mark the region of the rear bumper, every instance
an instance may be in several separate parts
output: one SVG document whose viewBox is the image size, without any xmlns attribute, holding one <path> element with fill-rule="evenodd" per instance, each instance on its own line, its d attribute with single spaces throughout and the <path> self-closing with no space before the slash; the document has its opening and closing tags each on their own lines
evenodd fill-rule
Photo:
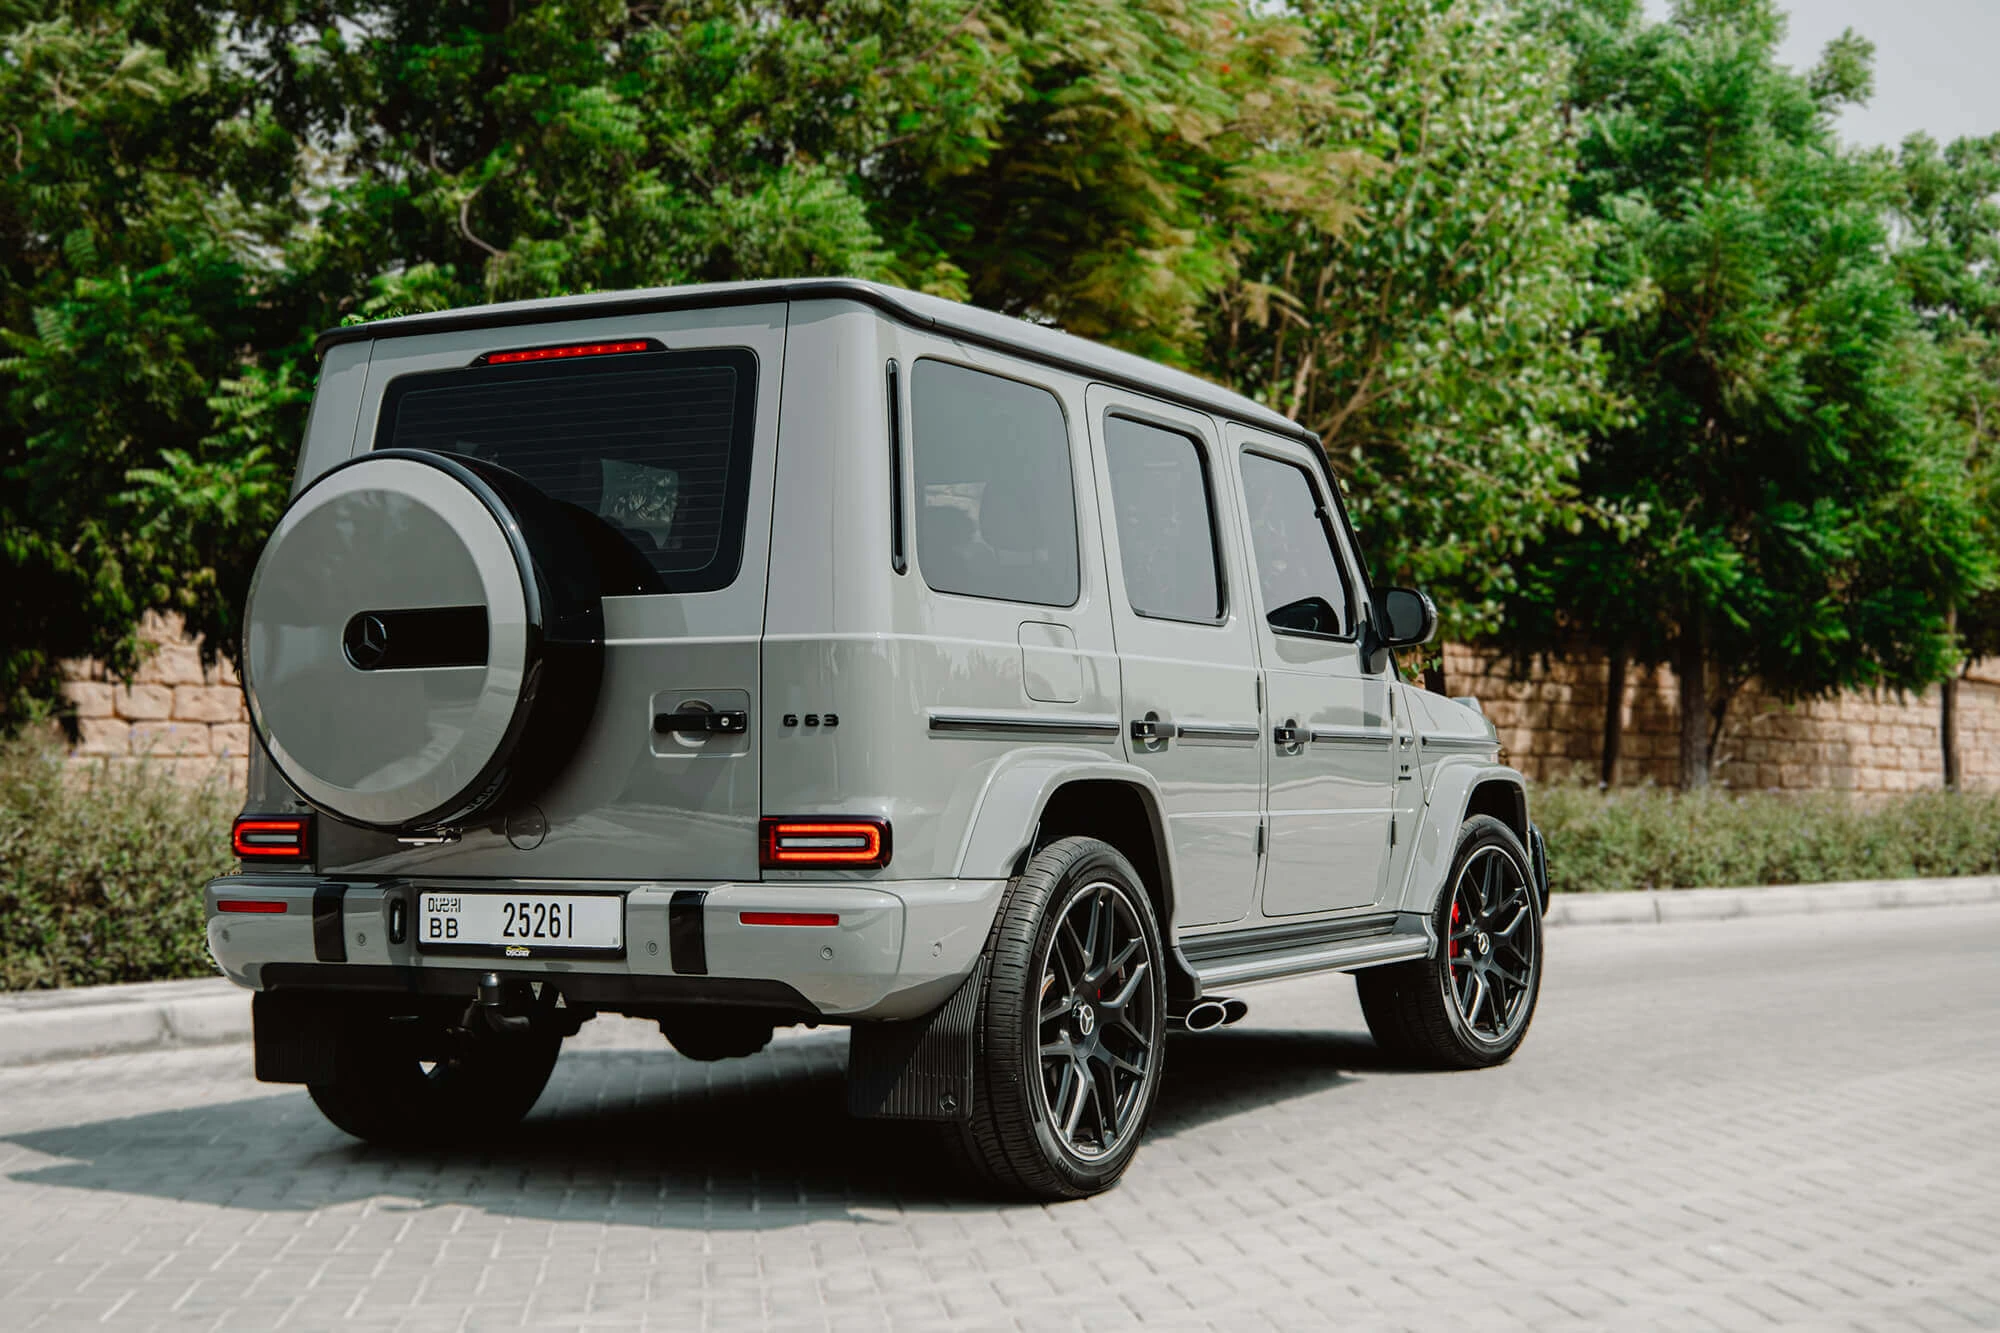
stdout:
<svg viewBox="0 0 2000 1333">
<path fill-rule="evenodd" d="M 856 883 L 614 883 L 587 881 L 426 880 L 422 887 L 467 893 L 618 892 L 626 899 L 623 957 L 479 957 L 421 952 L 408 925 L 392 940 L 391 925 L 414 920 L 416 884 L 409 880 L 248 873 L 210 881 L 205 896 L 207 945 L 224 972 L 240 985 L 257 990 L 299 989 L 471 994 L 477 976 L 487 971 L 559 983 L 570 1002 L 614 1010 L 700 1002 L 793 1011 L 793 1017 L 837 1020 L 910 1018 L 931 1012 L 971 973 L 987 935 L 1005 881 L 945 880 Z M 837 926 L 745 925 L 744 913 L 834 913 Z M 223 912 L 218 904 L 232 899 L 283 904 L 283 911 Z"/>
</svg>

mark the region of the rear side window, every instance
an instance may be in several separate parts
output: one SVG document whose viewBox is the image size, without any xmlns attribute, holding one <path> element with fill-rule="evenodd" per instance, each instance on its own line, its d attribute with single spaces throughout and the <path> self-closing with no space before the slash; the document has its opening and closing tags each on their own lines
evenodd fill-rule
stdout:
<svg viewBox="0 0 2000 1333">
<path fill-rule="evenodd" d="M 1198 442 L 1184 434 L 1113 415 L 1105 421 L 1104 440 L 1125 587 L 1132 610 L 1142 616 L 1212 624 L 1223 618 L 1223 599 L 1216 549 L 1211 488 Z"/>
<path fill-rule="evenodd" d="M 1279 632 L 1325 637 L 1347 637 L 1352 631 L 1352 602 L 1348 581 L 1337 556 L 1327 510 L 1316 481 L 1300 466 L 1252 453 L 1244 453 L 1241 466 L 1253 545 L 1268 624 Z"/>
<path fill-rule="evenodd" d="M 1052 606 L 1074 605 L 1079 593 L 1079 565 L 1073 477 L 1067 425 L 1056 397 L 1043 388 L 929 359 L 918 360 L 912 375 L 913 461 L 916 485 L 916 537 L 919 566 L 927 583 L 936 591 Z"/>
<path fill-rule="evenodd" d="M 675 592 L 712 591 L 733 583 L 742 558 L 754 424 L 756 360 L 746 348 L 623 354 L 548 363 L 488 366 L 399 377 L 388 384 L 375 447 L 415 448 L 472 457 L 509 469 L 555 499 L 588 510 L 622 535 Z"/>
</svg>

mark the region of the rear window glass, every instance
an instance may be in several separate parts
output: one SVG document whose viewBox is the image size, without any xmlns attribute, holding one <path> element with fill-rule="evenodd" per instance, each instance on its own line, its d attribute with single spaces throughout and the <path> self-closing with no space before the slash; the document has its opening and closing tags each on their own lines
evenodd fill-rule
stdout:
<svg viewBox="0 0 2000 1333">
<path fill-rule="evenodd" d="M 920 359 L 912 375 L 913 461 L 917 493 L 916 532 L 919 567 L 930 588 L 943 592 L 1053 606 L 1072 606 L 1079 594 L 1078 540 L 1068 427 L 1056 397 L 1045 389 L 938 361 Z"/>
<path fill-rule="evenodd" d="M 753 433 L 756 361 L 746 348 L 682 352 L 644 352 L 546 364 L 488 366 L 399 377 L 388 385 L 375 447 L 414 448 L 475 458 L 509 469 L 552 497 L 595 514 L 628 541 L 661 576 L 670 592 L 692 592 L 722 589 L 734 580 L 741 562 Z"/>
</svg>

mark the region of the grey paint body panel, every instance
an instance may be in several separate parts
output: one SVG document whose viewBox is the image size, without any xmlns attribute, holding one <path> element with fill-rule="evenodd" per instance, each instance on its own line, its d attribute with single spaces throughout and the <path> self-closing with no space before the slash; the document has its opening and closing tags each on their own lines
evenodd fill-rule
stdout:
<svg viewBox="0 0 2000 1333">
<path fill-rule="evenodd" d="M 1475 712 L 1366 670 L 1353 646 L 1303 646 L 1265 629 L 1236 460 L 1246 447 L 1298 460 L 1337 496 L 1310 434 L 1247 399 L 1138 359 L 1001 316 L 870 284 L 812 281 L 600 295 L 388 320 L 330 334 L 300 471 L 301 484 L 371 445 L 385 388 L 396 375 L 463 365 L 490 350 L 617 337 L 654 337 L 670 347 L 750 347 L 759 367 L 749 524 L 739 578 L 719 593 L 608 598 L 601 706 L 564 772 L 538 797 L 545 835 L 510 839 L 507 821 L 458 830 L 456 841 L 422 847 L 323 818 L 315 874 L 256 874 L 256 883 L 345 885 L 346 943 L 351 961 L 424 965 L 360 926 L 404 885 L 437 882 L 478 892 L 609 887 L 627 895 L 629 947 L 620 962 L 513 959 L 497 965 L 553 975 L 580 967 L 670 971 L 666 911 L 675 892 L 699 891 L 710 974 L 786 982 L 830 1019 L 909 1018 L 942 1003 L 974 968 L 1006 881 L 1018 868 L 1053 797 L 1072 782 L 1120 784 L 1144 807 L 1178 939 L 1340 922 L 1399 912 L 1412 921 L 1434 904 L 1465 803 L 1480 782 L 1521 780 L 1494 760 L 1490 730 Z M 1079 593 L 1071 606 L 1030 606 L 932 591 L 915 543 L 910 370 L 923 357 L 1024 381 L 1053 394 L 1065 418 L 1077 501 Z M 1220 626 L 1171 624 L 1134 615 L 1126 600 L 1098 430 L 1105 412 L 1127 413 L 1196 438 L 1207 453 L 1228 604 Z M 758 870 L 755 823 L 760 815 L 871 815 L 891 822 L 895 853 L 887 868 Z M 1196 973 L 1210 986 L 1392 961 L 1429 951 L 1428 934 L 1396 931 L 1234 956 L 1209 949 Z M 309 916 L 221 919 L 211 909 L 210 944 L 232 977 L 254 986 L 262 962 L 310 960 Z M 745 711 L 747 732 L 698 740 L 652 733 L 652 715 L 697 704 Z M 837 911 L 838 938 L 742 925 L 742 911 Z M 249 808 L 271 812 L 308 808 L 256 755 Z M 894 570 L 890 411 L 900 413 L 905 568 Z M 1170 727 L 1160 745 L 1135 743 L 1129 724 L 1152 712 Z M 1270 727 L 1293 716 L 1305 731 L 1296 753 L 1278 753 Z M 891 403 L 885 367 L 900 366 L 901 397 Z"/>
</svg>

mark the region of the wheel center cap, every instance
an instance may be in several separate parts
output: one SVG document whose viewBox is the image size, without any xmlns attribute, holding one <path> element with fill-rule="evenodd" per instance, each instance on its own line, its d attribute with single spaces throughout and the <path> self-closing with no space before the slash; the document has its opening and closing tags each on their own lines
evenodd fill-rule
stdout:
<svg viewBox="0 0 2000 1333">
<path fill-rule="evenodd" d="M 1091 1035 L 1095 1026 L 1095 1016 L 1093 1008 L 1088 1003 L 1079 1003 L 1074 1012 L 1079 1035 L 1087 1037 Z"/>
<path fill-rule="evenodd" d="M 1474 941 L 1476 952 L 1482 956 L 1486 955 L 1490 951 L 1491 943 L 1489 935 L 1482 931 L 1476 934 Z"/>
</svg>

